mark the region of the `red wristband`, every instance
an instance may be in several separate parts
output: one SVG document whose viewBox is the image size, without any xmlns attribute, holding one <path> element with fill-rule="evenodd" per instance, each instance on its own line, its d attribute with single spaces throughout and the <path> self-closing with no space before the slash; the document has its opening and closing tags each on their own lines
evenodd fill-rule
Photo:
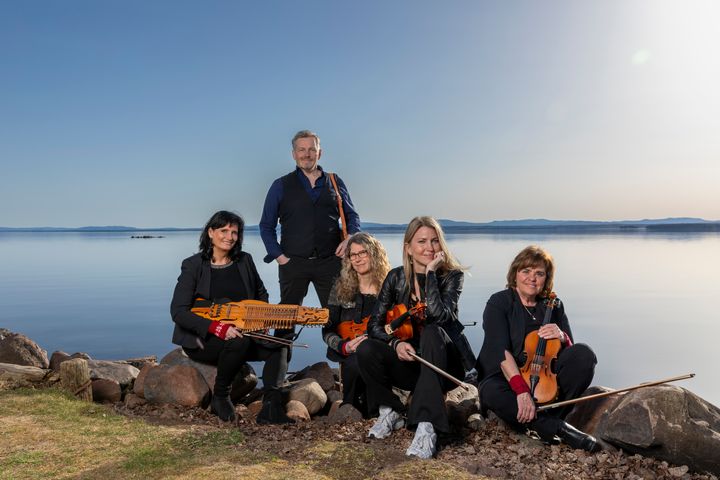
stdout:
<svg viewBox="0 0 720 480">
<path fill-rule="evenodd" d="M 510 386 L 513 391 L 517 396 L 523 393 L 529 393 L 530 389 L 521 375 L 518 374 L 512 377 L 509 381 Z"/>
<path fill-rule="evenodd" d="M 227 332 L 230 326 L 230 323 L 224 323 L 217 321 L 212 321 L 208 329 L 209 332 L 223 340 L 225 340 Z"/>
</svg>

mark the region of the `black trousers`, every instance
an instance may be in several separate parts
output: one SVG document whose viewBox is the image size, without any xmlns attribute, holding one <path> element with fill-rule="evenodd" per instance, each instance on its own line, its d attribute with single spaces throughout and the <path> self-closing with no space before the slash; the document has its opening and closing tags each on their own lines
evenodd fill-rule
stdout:
<svg viewBox="0 0 720 480">
<path fill-rule="evenodd" d="M 445 405 L 445 393 L 455 387 L 453 383 L 416 361 L 401 361 L 391 346 L 384 342 L 373 339 L 368 339 L 360 344 L 357 351 L 361 375 L 367 387 L 368 407 L 370 411 L 376 411 L 381 406 L 388 406 L 399 412 L 404 412 L 405 408 L 400 400 L 392 391 L 392 386 L 412 391 L 412 397 L 407 413 L 407 426 L 411 429 L 415 428 L 419 422 L 430 422 L 437 432 L 450 432 L 447 411 Z M 421 335 L 418 355 L 434 365 L 456 377 L 462 378 L 464 374 L 459 352 L 450 338 L 441 327 L 431 324 L 424 328 Z"/>
<path fill-rule="evenodd" d="M 366 386 L 361 374 L 357 354 L 353 353 L 339 361 L 342 374 L 343 398 L 343 403 L 352 405 L 362 413 L 366 419 L 370 414 L 377 415 L 377 410 L 370 412 L 368 410 Z M 369 340 L 365 340 L 364 343 Z"/>
<path fill-rule="evenodd" d="M 281 298 L 280 303 L 287 304 L 301 305 L 308 291 L 308 286 L 312 282 L 322 306 L 326 307 L 330 291 L 336 278 L 340 273 L 341 261 L 339 257 L 333 255 L 325 258 L 306 259 L 298 257 L 291 257 L 290 261 L 284 265 L 279 265 L 279 279 Z"/>
<path fill-rule="evenodd" d="M 522 424 L 517 421 L 518 410 L 516 396 L 505 377 L 500 373 L 485 379 L 481 385 L 480 397 L 482 408 L 491 410 L 499 417 L 517 431 L 524 432 L 526 428 L 536 431 L 543 440 L 550 441 L 557 432 L 562 421 L 572 409 L 573 405 L 552 409 L 538 413 L 537 418 L 526 424 Z M 584 344 L 576 344 L 562 350 L 558 356 L 556 363 L 556 370 L 559 392 L 558 401 L 576 398 L 582 394 L 592 381 L 597 358 L 591 348 Z"/>
<path fill-rule="evenodd" d="M 277 348 L 268 348 L 261 345 L 249 337 L 234 338 L 230 340 L 223 340 L 213 335 L 209 335 L 204 349 L 184 349 L 185 353 L 193 360 L 203 363 L 217 365 L 217 374 L 213 391 L 215 395 L 229 395 L 230 388 L 235 377 L 240 371 L 243 365 L 249 361 L 264 361 L 262 377 L 263 385 L 265 390 L 278 388 L 284 381 L 288 369 L 287 352 L 287 347 Z"/>
</svg>

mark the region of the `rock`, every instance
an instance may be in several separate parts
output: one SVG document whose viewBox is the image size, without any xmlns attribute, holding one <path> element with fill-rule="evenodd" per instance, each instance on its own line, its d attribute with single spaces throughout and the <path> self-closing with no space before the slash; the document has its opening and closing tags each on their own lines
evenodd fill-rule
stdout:
<svg viewBox="0 0 720 480">
<path fill-rule="evenodd" d="M 0 363 L 5 363 L 35 367 L 45 369 L 49 368 L 49 362 L 46 351 L 41 348 L 33 341 L 24 335 L 18 333 L 14 333 L 4 328 L 0 328 Z"/>
<path fill-rule="evenodd" d="M 468 417 L 467 422 L 468 427 L 474 431 L 478 431 L 482 429 L 485 425 L 486 421 L 480 413 L 474 413 Z"/>
<path fill-rule="evenodd" d="M 189 358 L 181 348 L 176 348 L 161 359 L 160 365 L 188 365 L 197 369 L 205 380 L 211 392 L 213 391 L 217 372 L 217 366 L 197 362 Z M 245 364 L 235 379 L 231 388 L 231 398 L 234 402 L 238 402 L 256 387 L 258 380 L 253 368 L 249 364 Z"/>
<path fill-rule="evenodd" d="M 152 368 L 146 375 L 143 388 L 145 399 L 152 403 L 166 403 L 189 407 L 208 405 L 210 390 L 202 376 L 198 370 L 188 365 L 160 365 Z"/>
<path fill-rule="evenodd" d="M 478 413 L 480 406 L 478 390 L 474 385 L 466 384 L 467 390 L 459 386 L 447 393 L 445 403 L 448 410 L 448 418 L 451 424 L 461 426 L 465 426 L 469 417 L 474 414 Z"/>
<path fill-rule="evenodd" d="M 124 403 L 126 407 L 131 408 L 135 408 L 147 404 L 147 401 L 143 398 L 133 393 L 128 393 L 125 397 Z"/>
<path fill-rule="evenodd" d="M 334 424 L 359 421 L 363 420 L 362 413 L 350 404 L 344 404 L 344 406 L 341 401 L 339 402 L 335 402 L 331 408 L 326 421 L 329 423 Z M 336 406 L 337 404 L 337 408 L 333 408 Z"/>
<path fill-rule="evenodd" d="M 586 401 L 576 404 L 564 420 L 578 429 L 589 434 L 594 434 L 596 428 L 605 411 L 611 409 L 622 398 L 622 395 L 613 395 L 605 397 Z M 610 392 L 612 389 L 600 386 L 591 386 L 583 392 L 582 396 L 587 396 L 600 393 Z"/>
<path fill-rule="evenodd" d="M 90 371 L 90 376 L 92 380 L 99 379 L 114 380 L 124 389 L 128 388 L 139 374 L 139 370 L 135 367 L 131 365 L 111 361 L 101 360 L 92 360 L 87 360 Z"/>
<path fill-rule="evenodd" d="M 311 378 L 307 378 L 296 382 L 292 382 L 288 397 L 291 400 L 297 400 L 304 404 L 311 416 L 323 408 L 327 401 L 327 396 L 326 394 L 318 382 Z"/>
<path fill-rule="evenodd" d="M 327 392 L 326 392 L 329 404 L 339 400 L 342 401 L 343 399 L 343 394 L 340 392 L 336 390 L 331 390 Z"/>
<path fill-rule="evenodd" d="M 118 361 L 118 363 L 123 363 L 131 365 L 141 370 L 144 366 L 148 364 L 153 365 L 157 364 L 157 355 L 150 355 L 148 356 L 140 357 L 122 360 Z"/>
<path fill-rule="evenodd" d="M 308 410 L 304 404 L 299 401 L 295 400 L 289 400 L 286 405 L 286 413 L 288 417 L 294 420 L 299 421 L 310 421 L 310 414 Z"/>
<path fill-rule="evenodd" d="M 23 381 L 32 383 L 35 382 L 40 382 L 46 379 L 47 376 L 50 371 L 48 369 L 44 369 L 32 366 L 20 365 L 9 363 L 0 363 L 0 378 L 4 379 L 8 379 L 16 381 Z"/>
<path fill-rule="evenodd" d="M 247 405 L 247 409 L 250 415 L 255 416 L 261 411 L 263 405 L 262 400 L 256 400 Z"/>
<path fill-rule="evenodd" d="M 411 398 L 411 392 L 409 391 L 403 390 L 396 387 L 392 387 L 393 392 L 406 407 L 409 403 Z"/>
<path fill-rule="evenodd" d="M 678 465 L 686 465 L 695 471 L 707 471 L 715 475 L 720 475 L 720 409 L 688 391 L 678 387 L 665 385 L 645 388 L 629 392 L 623 396 L 609 409 L 603 413 L 594 431 L 596 436 L 629 452 L 650 456 Z"/>
<path fill-rule="evenodd" d="M 105 379 L 96 379 L 92 381 L 92 393 L 93 401 L 97 403 L 109 402 L 113 403 L 121 401 L 122 396 L 122 391 L 120 385 L 117 381 Z"/>
<path fill-rule="evenodd" d="M 89 355 L 85 353 L 77 352 L 71 355 L 70 355 L 65 352 L 61 351 L 56 351 L 52 353 L 49 364 L 49 368 L 54 371 L 59 371 L 61 363 L 68 360 L 76 358 L 82 358 L 86 360 L 90 360 L 91 359 Z"/>
<path fill-rule="evenodd" d="M 330 402 L 330 406 L 327 417 L 328 416 L 329 417 L 335 413 L 339 408 L 342 404 L 342 400 L 340 399 L 341 400 L 336 400 L 331 402 L 328 400 L 329 404 Z"/>
<path fill-rule="evenodd" d="M 133 393 L 141 398 L 145 398 L 144 393 L 144 382 L 148 372 L 156 366 L 154 365 L 146 364 L 140 371 L 137 376 L 133 385 Z"/>
<path fill-rule="evenodd" d="M 289 381 L 296 381 L 309 378 L 314 379 L 321 387 L 323 391 L 328 392 L 332 390 L 336 390 L 336 382 L 334 372 L 329 366 L 327 362 L 318 362 L 301 370 L 291 377 Z"/>
</svg>

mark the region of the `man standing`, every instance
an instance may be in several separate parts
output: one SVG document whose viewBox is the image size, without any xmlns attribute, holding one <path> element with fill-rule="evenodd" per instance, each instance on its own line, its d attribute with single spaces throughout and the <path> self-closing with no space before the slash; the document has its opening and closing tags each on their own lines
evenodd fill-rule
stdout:
<svg viewBox="0 0 720 480">
<path fill-rule="evenodd" d="M 295 170 L 273 182 L 267 194 L 259 226 L 262 239 L 268 254 L 263 260 L 267 263 L 277 259 L 281 294 L 280 304 L 301 304 L 307 293 L 309 283 L 312 282 L 323 307 L 327 305 L 328 297 L 335 278 L 339 274 L 342 257 L 345 251 L 347 240 L 342 240 L 339 224 L 340 213 L 338 207 L 337 194 L 341 196 L 348 234 L 360 231 L 360 220 L 343 181 L 336 175 L 337 192 L 329 176 L 318 164 L 322 153 L 319 136 L 309 130 L 297 132 L 292 141 L 292 155 L 297 165 Z M 278 219 L 281 225 L 281 240 L 278 245 L 276 230 Z"/>
</svg>

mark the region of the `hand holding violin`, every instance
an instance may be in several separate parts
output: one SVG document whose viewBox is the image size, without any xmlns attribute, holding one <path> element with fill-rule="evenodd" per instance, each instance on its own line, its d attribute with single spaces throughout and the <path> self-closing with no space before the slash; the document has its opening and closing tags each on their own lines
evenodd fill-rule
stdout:
<svg viewBox="0 0 720 480">
<path fill-rule="evenodd" d="M 416 354 L 415 350 L 411 344 L 407 342 L 399 342 L 396 346 L 395 350 L 399 359 L 403 361 L 416 361 L 409 354 Z"/>
<path fill-rule="evenodd" d="M 345 351 L 349 354 L 355 353 L 360 343 L 362 343 L 367 337 L 367 335 L 361 335 L 349 341 L 345 344 Z"/>
<path fill-rule="evenodd" d="M 565 335 L 556 323 L 548 323 L 540 327 L 538 331 L 538 336 L 546 340 L 555 339 L 560 339 L 561 343 L 564 343 Z"/>
</svg>

